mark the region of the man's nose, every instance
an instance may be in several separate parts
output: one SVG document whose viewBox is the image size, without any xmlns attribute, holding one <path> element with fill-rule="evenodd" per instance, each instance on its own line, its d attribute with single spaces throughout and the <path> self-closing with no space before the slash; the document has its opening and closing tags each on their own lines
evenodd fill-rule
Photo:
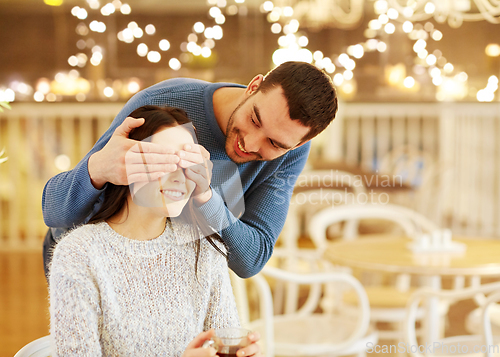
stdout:
<svg viewBox="0 0 500 357">
<path fill-rule="evenodd" d="M 257 132 L 255 131 L 250 133 L 249 133 L 243 138 L 244 144 L 244 149 L 248 152 L 258 153 L 259 152 L 262 145 L 262 141 L 264 140 L 264 137 Z"/>
</svg>

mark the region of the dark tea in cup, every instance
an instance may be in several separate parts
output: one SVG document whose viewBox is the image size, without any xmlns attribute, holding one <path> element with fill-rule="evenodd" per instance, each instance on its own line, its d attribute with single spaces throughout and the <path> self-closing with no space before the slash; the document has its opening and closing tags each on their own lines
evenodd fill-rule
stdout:
<svg viewBox="0 0 500 357">
<path fill-rule="evenodd" d="M 217 352 L 217 356 L 224 357 L 237 357 L 237 351 L 244 346 L 226 346 L 229 348 L 224 349 L 224 348 Z"/>
<path fill-rule="evenodd" d="M 238 350 L 249 345 L 250 342 L 247 336 L 251 331 L 241 328 L 223 328 L 221 329 L 215 329 L 215 333 L 211 340 L 205 341 L 202 347 L 212 347 L 216 349 L 218 356 L 223 357 L 235 357 Z"/>
</svg>

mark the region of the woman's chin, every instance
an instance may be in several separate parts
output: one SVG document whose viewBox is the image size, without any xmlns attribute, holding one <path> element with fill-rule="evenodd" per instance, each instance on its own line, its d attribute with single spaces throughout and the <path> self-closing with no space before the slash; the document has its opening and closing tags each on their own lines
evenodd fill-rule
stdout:
<svg viewBox="0 0 500 357">
<path fill-rule="evenodd" d="M 175 204 L 168 204 L 164 207 L 161 207 L 160 209 L 164 217 L 172 217 L 174 218 L 180 216 L 183 210 L 185 205 Z"/>
</svg>

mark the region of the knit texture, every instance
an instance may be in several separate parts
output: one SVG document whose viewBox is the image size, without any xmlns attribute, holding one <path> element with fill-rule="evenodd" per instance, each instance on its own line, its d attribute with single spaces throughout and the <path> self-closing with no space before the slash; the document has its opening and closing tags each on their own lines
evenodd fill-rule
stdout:
<svg viewBox="0 0 500 357">
<path fill-rule="evenodd" d="M 156 239 L 145 241 L 131 240 L 118 234 L 106 223 L 81 226 L 65 236 L 55 248 L 50 275 L 50 298 L 51 332 L 54 356 L 181 356 L 189 342 L 201 332 L 213 328 L 240 326 L 225 257 L 215 250 L 205 238 L 201 240 L 197 279 L 195 273 L 195 243 L 179 245 L 174 235 L 190 234 L 190 228 L 176 225 L 173 232 L 169 227 Z M 223 250 L 222 244 L 215 242 Z"/>
<path fill-rule="evenodd" d="M 60 173 L 49 180 L 44 189 L 42 203 L 44 220 L 49 227 L 70 228 L 86 222 L 100 208 L 103 197 L 103 190 L 96 190 L 91 184 L 87 164 L 89 156 L 102 149 L 114 131 L 132 111 L 141 106 L 148 104 L 179 107 L 185 110 L 197 129 L 198 141 L 211 153 L 211 160 L 216 162 L 212 179 L 213 196 L 201 209 L 209 224 L 220 233 L 229 250 L 229 267 L 243 278 L 252 276 L 259 272 L 272 255 L 274 245 L 286 219 L 290 199 L 296 179 L 305 165 L 310 147 L 309 143 L 297 148 L 274 160 L 266 162 L 253 162 L 237 165 L 232 162 L 225 152 L 225 137 L 218 125 L 213 109 L 213 93 L 221 87 L 245 87 L 240 85 L 228 83 L 210 83 L 195 79 L 177 78 L 161 82 L 138 93 L 131 98 L 116 117 L 110 127 L 93 148 L 71 171 Z M 62 229 L 53 229 L 53 234 L 56 240 Z M 239 180 L 234 179 L 233 171 L 239 173 Z M 242 192 L 244 197 L 238 197 L 238 192 Z"/>
</svg>

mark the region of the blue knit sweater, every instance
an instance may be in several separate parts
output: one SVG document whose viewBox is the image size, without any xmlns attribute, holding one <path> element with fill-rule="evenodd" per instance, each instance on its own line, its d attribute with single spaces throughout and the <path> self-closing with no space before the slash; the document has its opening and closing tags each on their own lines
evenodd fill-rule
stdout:
<svg viewBox="0 0 500 357">
<path fill-rule="evenodd" d="M 174 106 L 184 109 L 196 127 L 199 144 L 205 147 L 211 154 L 211 160 L 215 162 L 212 181 L 213 195 L 209 201 L 200 207 L 209 224 L 219 231 L 229 250 L 229 267 L 242 278 L 253 276 L 259 272 L 272 255 L 274 245 L 283 226 L 287 213 L 290 199 L 296 179 L 304 167 L 310 148 L 309 143 L 293 150 L 274 160 L 266 162 L 253 162 L 235 165 L 225 153 L 225 137 L 217 123 L 213 109 L 213 93 L 220 87 L 245 87 L 240 85 L 227 83 L 210 83 L 193 79 L 177 78 L 161 82 L 138 93 L 132 97 L 118 114 L 107 131 L 102 136 L 87 155 L 71 171 L 60 173 L 49 180 L 44 189 L 42 203 L 44 220 L 49 227 L 70 228 L 86 222 L 101 207 L 104 189 L 96 190 L 91 183 L 87 165 L 90 156 L 104 147 L 115 130 L 133 110 L 144 105 Z M 235 179 L 235 175 L 229 174 L 234 166 L 234 171 L 239 172 L 239 179 Z M 226 194 L 228 182 L 237 189 L 229 189 L 230 195 Z M 240 184 L 243 196 L 238 195 Z"/>
</svg>

